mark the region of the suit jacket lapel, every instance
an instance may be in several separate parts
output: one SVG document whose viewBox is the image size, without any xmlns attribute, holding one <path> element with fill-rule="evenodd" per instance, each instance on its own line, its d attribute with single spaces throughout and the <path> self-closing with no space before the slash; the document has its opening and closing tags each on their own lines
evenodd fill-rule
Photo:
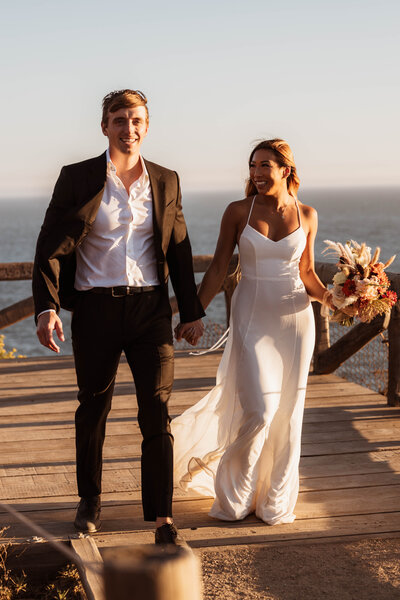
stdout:
<svg viewBox="0 0 400 600">
<path fill-rule="evenodd" d="M 91 163 L 87 172 L 87 196 L 83 203 L 80 207 L 79 212 L 90 226 L 95 219 L 102 199 L 107 175 L 106 151 L 104 153 L 94 159 Z"/>
<path fill-rule="evenodd" d="M 145 160 L 145 164 L 149 175 L 151 189 L 152 193 L 153 213 L 153 218 L 154 234 L 161 242 L 163 229 L 163 224 L 165 208 L 165 183 L 162 178 L 161 174 L 156 165 Z"/>
</svg>

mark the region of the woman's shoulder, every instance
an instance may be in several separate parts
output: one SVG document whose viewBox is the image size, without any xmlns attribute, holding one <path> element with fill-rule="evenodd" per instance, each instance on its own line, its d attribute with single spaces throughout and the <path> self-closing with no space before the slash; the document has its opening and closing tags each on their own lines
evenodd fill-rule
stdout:
<svg viewBox="0 0 400 600">
<path fill-rule="evenodd" d="M 317 212 L 315 208 L 305 204 L 298 200 L 299 209 L 300 209 L 302 217 L 308 221 L 311 222 L 315 221 L 317 218 Z"/>
<path fill-rule="evenodd" d="M 248 197 L 243 199 L 234 201 L 229 203 L 225 211 L 225 215 L 229 216 L 233 218 L 241 218 L 249 212 L 252 200 L 252 197 Z"/>
</svg>

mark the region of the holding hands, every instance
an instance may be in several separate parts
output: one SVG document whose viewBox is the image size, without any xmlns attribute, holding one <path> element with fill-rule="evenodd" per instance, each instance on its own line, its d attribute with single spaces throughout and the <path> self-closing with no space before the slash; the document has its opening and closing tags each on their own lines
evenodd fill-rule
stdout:
<svg viewBox="0 0 400 600">
<path fill-rule="evenodd" d="M 198 318 L 198 320 L 190 322 L 184 323 L 180 323 L 175 327 L 174 331 L 176 340 L 179 341 L 183 338 L 189 343 L 194 346 L 198 343 L 198 341 L 204 332 L 204 326 L 202 320 Z"/>
</svg>

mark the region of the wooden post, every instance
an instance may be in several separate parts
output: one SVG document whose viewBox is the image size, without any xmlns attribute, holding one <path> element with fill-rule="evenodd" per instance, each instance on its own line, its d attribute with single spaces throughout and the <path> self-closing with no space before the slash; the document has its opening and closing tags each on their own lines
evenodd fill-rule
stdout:
<svg viewBox="0 0 400 600">
<path fill-rule="evenodd" d="M 187 546 L 165 546 L 149 545 L 147 546 L 140 546 L 116 548 L 107 548 L 103 549 L 104 573 L 106 600 L 202 600 L 202 595 L 199 560 Z"/>
<path fill-rule="evenodd" d="M 329 316 L 325 317 L 321 315 L 321 304 L 318 302 L 312 302 L 313 309 L 315 322 L 315 342 L 313 358 L 313 371 L 315 371 L 318 361 L 320 354 L 326 350 L 330 347 L 330 339 L 329 320 Z"/>
<path fill-rule="evenodd" d="M 388 330 L 389 344 L 388 378 L 388 390 L 387 397 L 388 405 L 393 406 L 400 406 L 400 299 L 395 306 L 393 306 L 391 313 L 391 317 Z"/>
</svg>

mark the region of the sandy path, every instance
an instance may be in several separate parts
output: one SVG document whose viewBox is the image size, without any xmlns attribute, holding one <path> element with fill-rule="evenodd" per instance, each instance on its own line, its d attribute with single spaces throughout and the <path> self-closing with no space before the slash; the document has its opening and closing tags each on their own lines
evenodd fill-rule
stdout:
<svg viewBox="0 0 400 600">
<path fill-rule="evenodd" d="M 200 554 L 203 566 L 204 600 L 319 600 L 323 599 L 336 600 L 400 600 L 400 539 L 376 539 L 344 543 L 327 543 L 272 547 L 268 546 L 248 546 L 218 550 L 203 550 Z"/>
</svg>

